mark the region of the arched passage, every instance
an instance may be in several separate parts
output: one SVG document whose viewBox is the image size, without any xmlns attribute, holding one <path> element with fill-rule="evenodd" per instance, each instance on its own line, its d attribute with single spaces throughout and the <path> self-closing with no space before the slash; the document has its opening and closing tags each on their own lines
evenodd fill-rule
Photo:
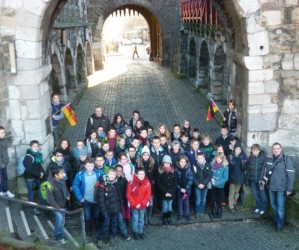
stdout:
<svg viewBox="0 0 299 250">
<path fill-rule="evenodd" d="M 76 83 L 76 76 L 73 59 L 70 49 L 67 48 L 65 54 L 65 61 L 64 59 L 65 65 L 65 70 L 66 86 L 66 90 L 69 95 L 70 91 L 75 89 L 77 84 Z"/>
<path fill-rule="evenodd" d="M 219 46 L 216 50 L 214 56 L 213 74 L 211 82 L 211 92 L 213 96 L 216 101 L 223 101 L 223 88 L 224 84 L 225 68 L 226 56 L 222 47 L 223 46 Z"/>
<path fill-rule="evenodd" d="M 62 76 L 63 78 L 62 73 L 61 65 L 56 54 L 53 54 L 51 58 L 52 70 L 49 76 L 49 84 L 50 92 L 54 92 L 60 95 L 62 94 L 63 85 Z"/>
<path fill-rule="evenodd" d="M 77 48 L 77 80 L 78 84 L 85 83 L 86 81 L 86 67 L 85 63 L 83 50 L 81 45 L 80 44 Z"/>
<path fill-rule="evenodd" d="M 195 78 L 196 76 L 196 44 L 194 38 L 192 37 L 190 41 L 189 48 L 189 77 L 191 78 Z"/>
<path fill-rule="evenodd" d="M 203 41 L 201 45 L 199 57 L 199 80 L 198 78 L 199 86 L 201 86 L 203 88 L 210 88 L 210 86 L 209 63 L 210 63 L 208 46 L 206 41 Z"/>
</svg>

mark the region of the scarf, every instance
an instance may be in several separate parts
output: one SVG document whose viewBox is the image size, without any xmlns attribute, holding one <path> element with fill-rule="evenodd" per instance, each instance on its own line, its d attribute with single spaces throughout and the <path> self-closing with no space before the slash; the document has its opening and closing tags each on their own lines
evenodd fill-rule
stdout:
<svg viewBox="0 0 299 250">
<path fill-rule="evenodd" d="M 168 173 L 174 172 L 173 171 L 173 170 L 171 166 L 167 167 L 164 165 L 163 166 L 163 172 Z"/>
<path fill-rule="evenodd" d="M 186 188 L 187 181 L 186 178 L 186 173 L 187 169 L 185 168 L 183 169 L 181 169 L 181 186 L 182 188 Z"/>
<path fill-rule="evenodd" d="M 222 165 L 222 163 L 214 162 L 214 169 L 219 169 Z"/>
<path fill-rule="evenodd" d="M 147 138 L 142 138 L 144 137 L 139 136 L 139 139 L 144 147 L 145 146 L 147 145 Z"/>
<path fill-rule="evenodd" d="M 43 161 L 43 157 L 41 153 L 39 152 L 34 152 L 31 148 L 27 150 L 27 154 L 29 154 L 33 156 L 34 158 L 34 162 L 38 164 L 42 163 Z"/>
</svg>

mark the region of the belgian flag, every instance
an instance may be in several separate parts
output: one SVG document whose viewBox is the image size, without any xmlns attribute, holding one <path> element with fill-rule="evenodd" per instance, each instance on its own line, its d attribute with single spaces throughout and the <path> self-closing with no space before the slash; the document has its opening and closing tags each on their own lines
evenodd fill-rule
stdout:
<svg viewBox="0 0 299 250">
<path fill-rule="evenodd" d="M 68 104 L 62 108 L 62 112 L 63 112 L 68 121 L 71 126 L 76 126 L 77 122 L 77 118 L 75 112 L 72 107 L 70 103 Z"/>
<path fill-rule="evenodd" d="M 212 101 L 209 107 L 207 112 L 206 121 L 210 121 L 214 116 L 214 113 L 219 110 L 217 105 Z"/>
</svg>

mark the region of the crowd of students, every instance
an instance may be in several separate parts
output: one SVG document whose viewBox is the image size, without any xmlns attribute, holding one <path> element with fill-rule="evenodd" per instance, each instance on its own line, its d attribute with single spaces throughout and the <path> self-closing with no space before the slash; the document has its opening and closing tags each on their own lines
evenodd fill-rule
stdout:
<svg viewBox="0 0 299 250">
<path fill-rule="evenodd" d="M 36 183 L 38 187 L 46 178 L 54 185 L 54 192 L 48 191 L 47 202 L 39 196 L 41 205 L 47 203 L 57 208 L 73 209 L 80 204 L 84 210 L 86 235 L 97 232 L 97 243 L 100 248 L 108 241 L 114 246 L 118 229 L 125 240 L 129 240 L 128 227 L 132 225 L 133 239 L 145 239 L 144 230 L 144 224 L 151 224 L 152 215 L 154 207 L 161 212 L 161 221 L 163 225 L 172 224 L 173 205 L 177 206 L 178 214 L 177 221 L 179 222 L 184 218 L 189 223 L 192 219 L 190 215 L 190 195 L 194 201 L 195 220 L 200 220 L 204 219 L 207 197 L 209 201 L 213 218 L 222 219 L 222 209 L 226 194 L 229 210 L 233 215 L 240 207 L 239 196 L 242 185 L 247 181 L 252 188 L 256 203 L 254 213 L 261 216 L 267 212 L 268 202 L 265 189 L 263 185 L 266 172 L 266 157 L 264 152 L 258 144 L 252 145 L 250 156 L 247 157 L 237 137 L 231 136 L 227 125 L 221 126 L 220 135 L 214 143 L 208 134 L 201 134 L 197 128 L 192 129 L 189 120 L 183 121 L 182 125 L 174 124 L 171 130 L 164 123 L 160 123 L 155 130 L 149 123 L 142 118 L 137 110 L 133 111 L 131 120 L 127 123 L 121 114 L 117 113 L 111 123 L 108 117 L 104 115 L 101 107 L 96 107 L 95 112 L 88 120 L 84 139 L 78 140 L 73 148 L 67 138 L 62 139 L 56 147 L 46 172 L 41 166 L 42 158 L 37 141 L 32 141 L 24 161 L 25 171 L 24 176 L 28 190 L 28 199 L 33 202 L 33 187 Z M 64 216 L 56 213 L 55 237 L 65 244 L 63 233 Z M 284 227 L 279 214 L 277 227 Z M 224 188 L 228 184 L 228 193 Z"/>
</svg>

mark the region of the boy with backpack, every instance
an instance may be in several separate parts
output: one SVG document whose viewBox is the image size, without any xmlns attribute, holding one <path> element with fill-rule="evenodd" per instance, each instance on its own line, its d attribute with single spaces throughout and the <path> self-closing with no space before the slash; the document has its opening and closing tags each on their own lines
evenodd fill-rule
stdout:
<svg viewBox="0 0 299 250">
<path fill-rule="evenodd" d="M 66 201 L 70 199 L 70 195 L 65 184 L 64 177 L 64 172 L 63 167 L 57 167 L 57 168 L 52 169 L 51 174 L 53 178 L 49 178 L 49 184 L 51 184 L 46 187 L 46 199 L 48 204 L 54 208 L 59 209 L 64 209 L 66 205 Z M 65 213 L 57 211 L 53 211 L 53 213 L 55 217 L 55 223 L 54 234 L 56 238 L 61 244 L 65 244 L 66 242 L 64 238 Z"/>
</svg>

